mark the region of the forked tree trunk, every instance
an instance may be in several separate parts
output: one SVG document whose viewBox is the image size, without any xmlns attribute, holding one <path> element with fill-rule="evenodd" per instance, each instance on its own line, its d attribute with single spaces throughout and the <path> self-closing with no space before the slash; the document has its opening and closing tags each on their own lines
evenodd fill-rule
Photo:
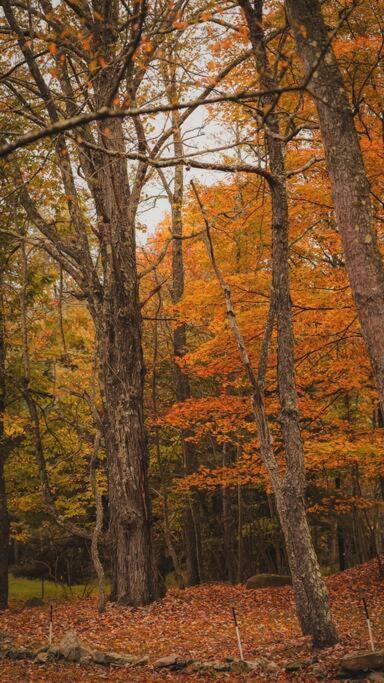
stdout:
<svg viewBox="0 0 384 683">
<path fill-rule="evenodd" d="M 6 449 L 4 427 L 4 416 L 6 405 L 5 359 L 5 340 L 4 317 L 2 289 L 2 275 L 0 271 L 0 610 L 6 609 L 8 605 L 8 587 L 9 521 L 5 475 L 4 471 L 6 458 Z"/>
<path fill-rule="evenodd" d="M 306 483 L 303 446 L 300 429 L 294 360 L 294 339 L 291 309 L 289 271 L 289 220 L 284 157 L 285 153 L 284 144 L 281 139 L 278 115 L 275 111 L 276 103 L 273 96 L 267 94 L 263 100 L 271 112 L 265 114 L 265 134 L 271 175 L 272 223 L 272 285 L 277 326 L 278 358 L 278 385 L 280 405 L 280 423 L 286 459 L 286 472 L 284 478 L 276 477 L 274 489 L 277 508 L 284 535 L 299 619 L 304 633 L 312 636 L 317 645 L 328 645 L 336 641 L 336 631 L 331 618 L 327 593 L 312 541 L 305 508 L 305 493 Z M 238 0 L 243 9 L 247 23 L 261 85 L 266 92 L 276 87 L 268 61 L 263 26 L 263 0 L 255 0 L 253 6 L 249 0 Z"/>
<path fill-rule="evenodd" d="M 319 0 L 286 0 L 287 13 L 295 38 L 298 51 L 307 75 L 312 74 L 309 87 L 317 107 L 321 132 L 331 183 L 336 218 L 345 256 L 345 262 L 352 291 L 380 396 L 381 407 L 384 413 L 384 264 L 379 250 L 374 224 L 369 185 L 352 112 L 343 78 L 331 45 L 331 37 L 324 22 Z"/>
</svg>

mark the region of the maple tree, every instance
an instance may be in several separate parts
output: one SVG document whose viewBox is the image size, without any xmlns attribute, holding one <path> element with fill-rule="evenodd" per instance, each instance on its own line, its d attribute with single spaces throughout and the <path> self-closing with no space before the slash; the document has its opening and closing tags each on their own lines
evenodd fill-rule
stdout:
<svg viewBox="0 0 384 683">
<path fill-rule="evenodd" d="M 101 611 L 105 609 L 105 576 L 110 577 L 112 599 L 135 606 L 151 603 L 174 580 L 180 588 L 219 578 L 239 583 L 255 572 L 291 573 L 299 624 L 317 646 L 334 644 L 337 634 L 320 568 L 328 573 L 376 557 L 381 570 L 384 491 L 382 377 L 383 353 L 382 306 L 382 77 L 381 0 L 339 3 L 310 0 L 168 3 L 37 2 L 16 4 L 4 0 L 0 29 L 3 216 L 1 220 L 0 419 L 0 608 L 7 606 L 8 555 L 17 572 L 19 551 L 28 565 L 40 538 L 43 556 L 64 534 L 69 546 L 82 548 L 67 573 L 80 579 L 97 570 Z M 147 208 L 165 198 L 168 207 L 162 220 Z"/>
</svg>

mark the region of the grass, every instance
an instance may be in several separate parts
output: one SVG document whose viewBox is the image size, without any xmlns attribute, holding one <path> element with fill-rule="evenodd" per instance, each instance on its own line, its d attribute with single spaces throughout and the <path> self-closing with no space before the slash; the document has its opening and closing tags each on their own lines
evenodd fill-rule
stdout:
<svg viewBox="0 0 384 683">
<path fill-rule="evenodd" d="M 44 580 L 44 597 L 42 594 L 42 581 L 39 579 L 31 579 L 19 577 L 15 577 L 11 574 L 9 577 L 9 593 L 11 605 L 16 603 L 20 603 L 33 598 L 43 598 L 45 602 L 52 600 L 57 601 L 68 600 L 88 596 L 96 590 L 95 583 L 75 585 L 71 587 L 56 584 L 52 581 Z"/>
</svg>

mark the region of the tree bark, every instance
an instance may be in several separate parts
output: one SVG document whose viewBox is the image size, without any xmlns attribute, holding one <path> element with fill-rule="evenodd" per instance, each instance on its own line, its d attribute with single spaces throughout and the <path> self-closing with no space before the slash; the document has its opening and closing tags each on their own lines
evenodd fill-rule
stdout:
<svg viewBox="0 0 384 683">
<path fill-rule="evenodd" d="M 148 485 L 148 457 L 143 408 L 144 366 L 141 342 L 141 316 L 136 265 L 135 227 L 129 216 L 127 201 L 129 189 L 125 163 L 119 159 L 106 162 L 103 180 L 103 191 L 106 219 L 101 227 L 103 231 L 102 258 L 104 274 L 104 288 L 101 314 L 94 319 L 100 355 L 100 380 L 105 418 L 104 432 L 108 463 L 110 526 L 113 545 L 113 575 L 112 596 L 117 602 L 135 605 L 147 604 L 157 597 L 155 573 L 153 563 L 151 537 L 151 508 Z M 123 144 L 121 122 L 110 122 L 113 145 Z"/>
<path fill-rule="evenodd" d="M 345 256 L 346 267 L 362 330 L 370 358 L 383 412 L 384 407 L 384 265 L 379 249 L 374 224 L 370 190 L 353 115 L 342 75 L 331 45 L 331 40 L 322 15 L 319 0 L 285 0 L 288 18 L 295 37 L 298 53 L 302 61 L 307 77 L 311 75 L 309 87 L 316 104 L 331 186 L 337 223 Z"/>
<path fill-rule="evenodd" d="M 95 524 L 92 535 L 91 546 L 91 555 L 93 564 L 96 571 L 98 582 L 98 609 L 99 613 L 105 612 L 106 603 L 105 580 L 105 574 L 103 565 L 100 558 L 99 547 L 100 538 L 102 534 L 103 520 L 103 509 L 102 498 L 98 489 L 96 470 L 97 470 L 97 458 L 99 449 L 100 439 L 99 435 L 97 435 L 94 442 L 93 451 L 90 464 L 90 481 L 92 493 L 94 497 L 96 510 L 96 517 Z"/>
<path fill-rule="evenodd" d="M 173 304 L 178 304 L 182 298 L 184 293 L 183 223 L 182 211 L 183 205 L 184 181 L 184 168 L 179 164 L 175 167 L 174 178 L 174 185 L 171 200 L 172 230 L 172 284 L 171 295 Z M 192 491 L 183 510 L 183 529 L 185 550 L 187 585 L 195 585 L 201 583 L 201 560 L 202 556 L 201 543 L 199 504 L 196 496 Z M 173 335 L 174 371 L 176 396 L 177 402 L 182 403 L 191 397 L 190 383 L 188 377 L 179 364 L 186 352 L 186 324 L 182 322 L 176 324 Z M 187 476 L 197 470 L 196 446 L 187 440 L 188 432 L 182 429 L 181 436 L 184 476 Z M 175 158 L 182 158 L 184 153 L 179 112 L 175 110 L 171 112 L 174 154 Z M 170 51 L 169 65 L 169 73 L 165 68 L 164 75 L 170 102 L 174 102 L 178 96 L 176 82 L 175 68 L 173 63 L 174 57 Z"/>
<path fill-rule="evenodd" d="M 0 270 L 0 610 L 6 609 L 8 605 L 8 574 L 9 552 L 9 519 L 5 475 L 4 471 L 7 453 L 5 440 L 4 421 L 4 416 L 6 405 L 5 355 L 6 353 L 5 340 L 5 332 L 4 309 L 2 282 L 2 273 Z"/>
<path fill-rule="evenodd" d="M 327 593 L 312 541 L 305 508 L 305 493 L 306 483 L 303 446 L 300 429 L 294 358 L 294 337 L 292 323 L 289 271 L 289 220 L 284 156 L 285 150 L 280 134 L 280 127 L 274 95 L 265 95 L 264 102 L 270 110 L 265 116 L 265 135 L 271 175 L 272 223 L 272 285 L 277 326 L 278 356 L 278 385 L 280 405 L 280 423 L 286 459 L 286 470 L 284 478 L 274 490 L 278 512 L 284 534 L 299 618 L 303 632 L 312 635 L 315 643 L 323 646 L 336 642 L 336 631 L 331 618 Z M 250 0 L 238 0 L 244 11 L 261 86 L 267 92 L 277 87 L 269 65 L 263 26 L 263 0 L 255 0 L 252 7 Z"/>
<path fill-rule="evenodd" d="M 299 483 L 306 480 L 300 469 L 300 463 L 291 459 L 287 453 L 286 473 L 281 474 L 275 455 L 264 403 L 264 395 L 249 357 L 244 338 L 241 332 L 233 306 L 231 289 L 222 274 L 216 262 L 208 218 L 194 183 L 190 181 L 203 215 L 206 228 L 206 245 L 212 266 L 225 296 L 227 317 L 235 339 L 246 374 L 252 389 L 252 407 L 260 444 L 260 450 L 263 462 L 269 475 L 276 501 L 276 505 L 284 536 L 295 596 L 298 617 L 304 634 L 312 636 L 314 645 L 325 648 L 336 642 L 337 634 L 330 614 L 328 596 L 321 574 L 311 538 L 305 507 L 303 491 L 299 487 Z"/>
</svg>

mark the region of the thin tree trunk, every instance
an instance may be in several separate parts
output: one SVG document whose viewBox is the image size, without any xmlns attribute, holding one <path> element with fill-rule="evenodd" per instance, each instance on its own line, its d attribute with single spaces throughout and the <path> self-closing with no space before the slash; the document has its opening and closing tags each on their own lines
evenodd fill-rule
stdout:
<svg viewBox="0 0 384 683">
<path fill-rule="evenodd" d="M 233 534 L 232 523 L 231 494 L 231 489 L 224 485 L 221 492 L 222 502 L 222 515 L 223 533 L 226 574 L 226 579 L 231 583 L 235 583 L 234 566 L 233 542 L 232 538 Z M 224 442 L 223 447 L 223 467 L 228 467 L 231 463 L 231 459 L 229 451 L 228 444 Z"/>
<path fill-rule="evenodd" d="M 241 584 L 243 573 L 243 538 L 242 534 L 243 522 L 243 514 L 242 497 L 241 486 L 239 483 L 237 486 L 237 496 L 238 518 L 238 526 L 237 533 L 238 537 L 237 560 L 237 582 Z"/>
<path fill-rule="evenodd" d="M 169 520 L 168 493 L 161 454 L 160 439 L 160 428 L 156 425 L 155 430 L 156 455 L 161 487 L 161 495 L 163 507 L 163 521 L 164 539 L 173 563 L 177 584 L 180 589 L 184 589 L 185 585 L 181 567 L 179 560 L 172 538 Z M 158 317 L 162 306 L 161 293 L 159 292 L 158 296 L 159 302 L 156 313 L 156 317 L 154 327 L 153 354 L 152 375 L 152 400 L 154 417 L 158 418 L 157 397 L 157 370 L 158 348 Z"/>
<path fill-rule="evenodd" d="M 337 543 L 338 553 L 339 567 L 340 571 L 344 571 L 347 567 L 345 540 L 344 529 L 338 518 L 336 524 L 336 529 Z M 337 490 L 341 488 L 341 478 L 336 476 L 335 481 L 335 487 Z"/>
<path fill-rule="evenodd" d="M 172 226 L 172 284 L 171 295 L 173 304 L 178 304 L 182 298 L 184 293 L 183 223 L 182 213 L 184 185 L 184 171 L 182 165 L 177 165 L 175 169 L 173 190 L 170 198 L 171 204 Z M 195 493 L 190 493 L 183 511 L 183 525 L 187 580 L 187 585 L 195 585 L 201 582 L 201 561 L 202 557 L 199 506 Z M 182 403 L 191 397 L 191 391 L 188 377 L 180 366 L 180 362 L 186 352 L 186 324 L 182 321 L 174 328 L 173 337 L 174 369 L 176 396 L 177 402 Z M 184 475 L 187 476 L 197 470 L 196 450 L 194 444 L 188 441 L 188 433 L 185 429 L 181 433 Z M 168 69 L 164 67 L 163 74 L 170 103 L 174 103 L 178 97 L 175 68 L 173 61 L 174 57 L 170 50 L 168 62 Z M 179 112 L 175 110 L 171 111 L 174 154 L 176 158 L 182 158 L 184 154 Z"/>
<path fill-rule="evenodd" d="M 275 492 L 277 506 L 285 538 L 300 622 L 304 633 L 312 635 L 316 643 L 326 645 L 336 641 L 336 632 L 330 614 L 327 591 L 321 575 L 308 524 L 305 506 L 305 489 L 306 485 L 303 446 L 300 429 L 294 360 L 294 339 L 292 323 L 289 272 L 289 220 L 284 156 L 285 152 L 284 145 L 280 138 L 280 128 L 274 96 L 266 95 L 264 101 L 270 109 L 265 118 L 265 135 L 272 181 L 270 185 L 272 204 L 272 284 L 277 325 L 278 385 L 280 404 L 280 423 L 286 459 L 286 471 L 284 479 Z M 238 0 L 244 11 L 261 86 L 267 92 L 276 87 L 268 61 L 263 24 L 263 0 L 255 0 L 253 7 L 249 0 Z"/>
<path fill-rule="evenodd" d="M 328 595 L 320 571 L 312 541 L 305 509 L 303 485 L 305 481 L 302 462 L 294 459 L 287 453 L 286 470 L 284 476 L 280 473 L 273 448 L 268 421 L 265 410 L 263 393 L 249 358 L 244 339 L 238 324 L 232 301 L 231 289 L 218 267 L 215 257 L 208 218 L 194 183 L 190 181 L 204 219 L 206 230 L 206 247 L 216 276 L 224 293 L 228 320 L 236 341 L 243 365 L 252 389 L 252 400 L 254 416 L 259 438 L 261 456 L 269 475 L 276 500 L 276 504 L 284 536 L 295 596 L 298 617 L 304 634 L 311 635 L 316 646 L 323 647 L 333 644 L 337 639 L 336 631 L 330 615 Z"/>
<path fill-rule="evenodd" d="M 9 552 L 9 519 L 6 488 L 5 473 L 4 471 L 7 453 L 6 449 L 4 423 L 4 417 L 6 406 L 6 390 L 5 367 L 6 350 L 5 341 L 5 329 L 2 272 L 0 270 L 0 610 L 6 609 L 8 605 L 8 574 Z"/>
<path fill-rule="evenodd" d="M 330 35 L 324 21 L 319 0 L 285 0 L 288 18 L 294 34 L 299 55 L 303 63 L 307 76 L 312 75 L 309 86 L 317 107 L 321 132 L 331 184 L 337 224 L 343 247 L 347 272 L 378 389 L 383 413 L 384 405 L 384 266 L 378 245 L 373 216 L 369 185 L 352 112 L 343 78 L 332 48 Z"/>
<path fill-rule="evenodd" d="M 100 558 L 99 547 L 100 538 L 102 533 L 103 521 L 103 507 L 101 495 L 98 489 L 96 473 L 97 467 L 97 458 L 99 449 L 100 437 L 96 435 L 90 465 L 90 482 L 93 495 L 95 500 L 96 512 L 96 517 L 94 529 L 92 534 L 91 547 L 91 557 L 96 571 L 98 582 L 98 609 L 99 613 L 105 612 L 106 602 L 105 579 L 104 568 Z"/>
</svg>

